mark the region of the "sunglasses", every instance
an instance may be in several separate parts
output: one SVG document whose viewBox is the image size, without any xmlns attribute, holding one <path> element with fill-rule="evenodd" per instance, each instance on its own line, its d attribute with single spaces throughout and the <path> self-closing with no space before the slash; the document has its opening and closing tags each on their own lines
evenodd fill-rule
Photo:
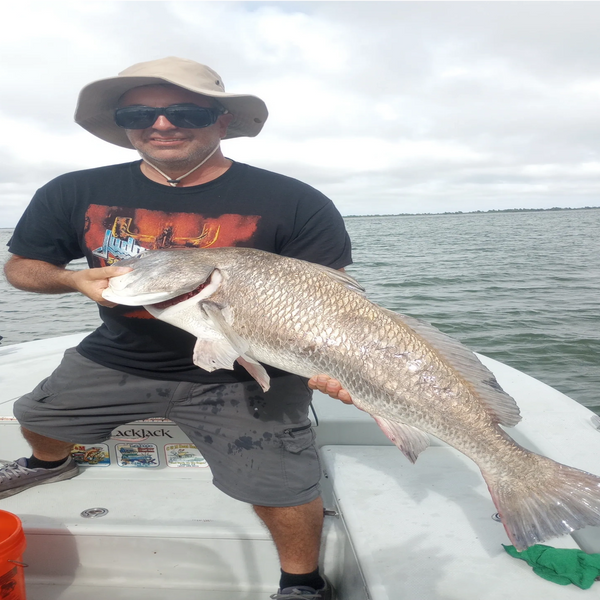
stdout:
<svg viewBox="0 0 600 600">
<path fill-rule="evenodd" d="M 160 115 L 164 115 L 174 127 L 198 129 L 207 127 L 215 123 L 223 111 L 218 109 L 201 107 L 194 104 L 175 104 L 166 107 L 132 106 L 116 109 L 115 114 L 115 121 L 118 126 L 127 129 L 144 129 L 152 126 Z"/>
</svg>

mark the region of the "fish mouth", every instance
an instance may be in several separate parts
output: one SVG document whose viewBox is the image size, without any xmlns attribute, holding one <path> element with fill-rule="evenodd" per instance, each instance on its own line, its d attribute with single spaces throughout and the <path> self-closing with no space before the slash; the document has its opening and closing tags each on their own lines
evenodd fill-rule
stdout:
<svg viewBox="0 0 600 600">
<path fill-rule="evenodd" d="M 180 295 L 165 301 L 158 303 L 152 305 L 153 308 L 159 310 L 163 311 L 172 306 L 178 304 L 187 300 L 201 293 L 210 283 L 210 279 L 201 284 L 193 290 Z"/>
<path fill-rule="evenodd" d="M 146 290 L 152 290 L 152 277 L 149 282 L 143 282 L 142 271 L 129 273 L 113 278 L 108 287 L 102 292 L 102 296 L 109 301 L 128 306 L 136 306 L 153 307 L 157 313 L 161 314 L 170 309 L 179 311 L 179 305 L 189 302 L 194 298 L 196 302 L 212 295 L 219 287 L 223 279 L 218 269 L 214 269 L 204 280 L 197 279 L 188 285 L 179 285 L 170 290 L 165 289 L 169 285 L 157 281 L 158 291 L 145 291 L 136 293 L 136 287 L 142 287 Z M 154 280 L 160 280 L 162 277 L 154 277 Z M 197 286 L 192 287 L 196 282 Z"/>
</svg>

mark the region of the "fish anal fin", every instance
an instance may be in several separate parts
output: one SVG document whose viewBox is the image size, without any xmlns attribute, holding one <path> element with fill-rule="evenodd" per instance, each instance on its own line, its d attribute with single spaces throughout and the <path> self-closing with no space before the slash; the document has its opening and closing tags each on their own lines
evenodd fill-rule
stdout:
<svg viewBox="0 0 600 600">
<path fill-rule="evenodd" d="M 403 453 L 411 463 L 415 463 L 419 454 L 430 445 L 430 438 L 426 433 L 410 425 L 394 421 L 378 416 L 374 416 L 374 419 L 385 434 Z"/>
</svg>

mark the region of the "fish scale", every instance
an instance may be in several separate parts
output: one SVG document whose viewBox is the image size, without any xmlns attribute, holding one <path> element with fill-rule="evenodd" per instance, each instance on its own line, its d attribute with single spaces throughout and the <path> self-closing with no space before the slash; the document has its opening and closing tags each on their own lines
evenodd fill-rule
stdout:
<svg viewBox="0 0 600 600">
<path fill-rule="evenodd" d="M 357 283 L 344 274 L 319 265 L 244 247 L 149 251 L 119 264 L 133 267 L 131 272 L 111 279 L 104 297 L 116 303 L 145 306 L 154 316 L 198 336 L 194 362 L 205 369 L 232 368 L 236 359 L 267 390 L 269 378 L 260 362 L 306 377 L 324 373 L 339 380 L 351 395 L 356 406 L 372 415 L 387 435 L 413 463 L 429 443 L 429 433 L 456 448 L 478 464 L 511 542 L 520 550 L 554 536 L 565 534 L 588 525 L 600 525 L 600 478 L 560 464 L 522 448 L 499 426 L 515 426 L 520 418 L 515 401 L 502 390 L 492 373 L 468 349 L 425 322 L 384 309 L 366 299 Z"/>
</svg>

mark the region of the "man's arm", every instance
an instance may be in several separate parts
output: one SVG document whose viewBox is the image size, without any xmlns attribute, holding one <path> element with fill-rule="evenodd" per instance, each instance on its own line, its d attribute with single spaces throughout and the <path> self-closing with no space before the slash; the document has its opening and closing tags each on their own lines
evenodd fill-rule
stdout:
<svg viewBox="0 0 600 600">
<path fill-rule="evenodd" d="M 112 307 L 116 304 L 106 301 L 102 296 L 102 292 L 108 285 L 108 279 L 128 272 L 132 269 L 125 267 L 107 267 L 75 271 L 43 261 L 25 258 L 17 255 L 12 255 L 4 266 L 4 273 L 9 283 L 18 289 L 38 293 L 57 294 L 79 292 L 103 306 Z"/>
</svg>

